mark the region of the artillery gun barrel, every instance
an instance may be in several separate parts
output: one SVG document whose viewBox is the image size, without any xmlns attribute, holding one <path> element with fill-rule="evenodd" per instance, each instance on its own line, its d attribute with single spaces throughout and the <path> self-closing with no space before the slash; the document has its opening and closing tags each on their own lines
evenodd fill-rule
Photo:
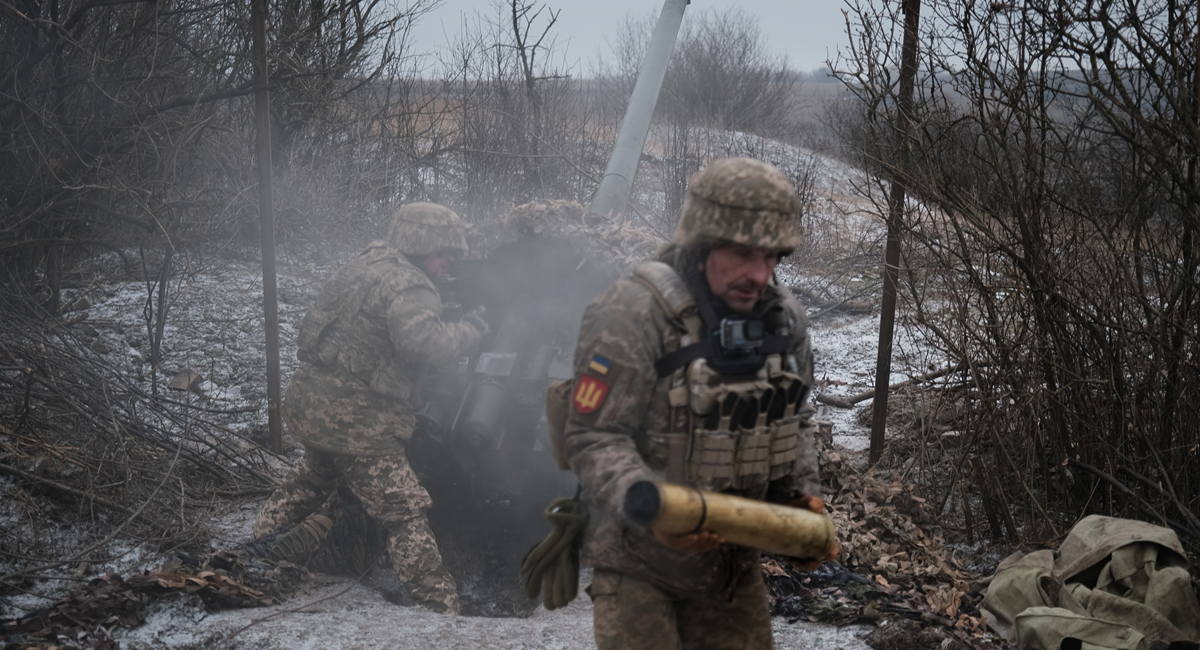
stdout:
<svg viewBox="0 0 1200 650">
<path fill-rule="evenodd" d="M 614 148 L 603 177 L 589 208 L 590 213 L 610 217 L 620 215 L 625 209 L 670 57 L 686 7 L 690 0 L 666 0 L 654 31 L 633 90 Z"/>
<path fill-rule="evenodd" d="M 624 500 L 624 512 L 635 523 L 666 534 L 681 535 L 707 531 L 717 534 L 727 542 L 793 558 L 825 558 L 834 548 L 836 533 L 831 519 L 826 515 L 803 509 L 774 504 L 672 484 L 639 481 L 630 488 Z"/>
</svg>

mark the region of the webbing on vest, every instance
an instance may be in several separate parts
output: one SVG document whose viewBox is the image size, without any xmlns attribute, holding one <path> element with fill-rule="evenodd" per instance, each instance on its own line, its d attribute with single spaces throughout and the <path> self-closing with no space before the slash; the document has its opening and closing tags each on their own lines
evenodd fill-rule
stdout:
<svg viewBox="0 0 1200 650">
<path fill-rule="evenodd" d="M 700 358 L 707 358 L 719 353 L 719 347 L 717 341 L 711 337 L 700 342 L 679 349 L 663 356 L 655 362 L 654 367 L 658 377 L 662 378 L 672 373 L 677 369 L 685 367 L 694 360 Z M 784 354 L 790 351 L 792 344 L 792 337 L 779 335 L 769 335 L 764 338 L 764 343 L 757 349 L 757 353 L 763 356 L 768 356 L 772 354 Z"/>
<path fill-rule="evenodd" d="M 675 315 L 683 317 L 685 310 L 694 306 L 699 310 L 704 327 L 713 328 L 719 321 L 710 302 L 695 299 L 696 293 L 688 288 L 677 272 L 668 264 L 658 261 L 647 261 L 639 264 L 634 271 L 635 277 L 654 290 Z M 655 361 L 654 367 L 658 377 L 662 378 L 700 358 L 711 358 L 721 353 L 718 342 L 712 336 L 702 336 L 699 331 L 692 332 L 689 323 L 689 332 L 697 342 L 670 352 Z M 765 337 L 762 345 L 756 350 L 756 354 L 764 357 L 773 354 L 784 354 L 790 351 L 792 344 L 792 337 L 773 334 Z M 695 286 L 696 291 L 702 291 L 703 287 Z"/>
</svg>

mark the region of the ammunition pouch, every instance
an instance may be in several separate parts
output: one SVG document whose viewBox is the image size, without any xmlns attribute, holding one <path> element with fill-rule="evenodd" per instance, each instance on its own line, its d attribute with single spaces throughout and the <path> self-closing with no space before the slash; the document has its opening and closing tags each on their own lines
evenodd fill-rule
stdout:
<svg viewBox="0 0 1200 650">
<path fill-rule="evenodd" d="M 764 482 L 780 478 L 791 472 L 799 456 L 800 398 L 803 391 L 788 389 L 802 381 L 800 377 L 782 370 L 779 360 L 767 363 L 750 379 L 728 382 L 702 359 L 696 359 L 688 367 L 688 405 L 693 426 L 691 434 L 687 481 L 700 488 L 719 492 L 731 488 L 746 490 Z"/>
</svg>

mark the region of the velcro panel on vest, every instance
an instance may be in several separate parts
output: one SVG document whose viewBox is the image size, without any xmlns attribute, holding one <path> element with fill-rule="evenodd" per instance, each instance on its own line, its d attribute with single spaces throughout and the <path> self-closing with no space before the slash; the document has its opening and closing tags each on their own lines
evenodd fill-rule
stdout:
<svg viewBox="0 0 1200 650">
<path fill-rule="evenodd" d="M 738 447 L 737 467 L 738 487 L 742 489 L 746 489 L 767 479 L 770 469 L 769 463 L 771 444 L 771 432 L 769 427 L 764 426 L 740 430 L 740 441 Z"/>
<path fill-rule="evenodd" d="M 738 437 L 732 431 L 697 429 L 694 434 L 690 460 L 691 476 L 707 489 L 719 490 L 729 487 L 736 474 L 736 465 L 735 461 L 738 441 Z"/>
</svg>

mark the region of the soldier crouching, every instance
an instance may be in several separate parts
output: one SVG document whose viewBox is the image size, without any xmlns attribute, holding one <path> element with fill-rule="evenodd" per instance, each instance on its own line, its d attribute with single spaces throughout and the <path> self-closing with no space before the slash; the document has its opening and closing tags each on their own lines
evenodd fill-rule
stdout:
<svg viewBox="0 0 1200 650">
<path fill-rule="evenodd" d="M 428 367 L 472 354 L 489 330 L 478 309 L 464 316 L 462 322 L 442 322 L 442 301 L 433 281 L 442 279 L 456 256 L 466 251 L 465 227 L 454 212 L 437 204 L 415 203 L 401 208 L 394 217 L 387 241 L 374 241 L 352 262 L 336 270 L 301 323 L 298 339 L 298 357 L 302 362 L 287 386 L 282 412 L 290 431 L 303 445 L 306 453 L 267 501 L 253 529 L 256 539 L 309 516 L 343 483 L 361 502 L 368 514 L 385 529 L 389 559 L 415 603 L 437 612 L 458 614 L 459 604 L 455 581 L 445 567 L 425 513 L 432 502 L 405 458 L 405 444 L 412 436 L 420 385 Z"/>
<path fill-rule="evenodd" d="M 582 561 L 596 569 L 588 591 L 594 603 L 594 633 L 599 649 L 773 648 L 767 590 L 755 550 L 726 544 L 711 531 L 677 536 L 647 530 L 626 520 L 621 509 L 628 488 L 639 480 L 664 481 L 823 512 L 808 398 L 813 384 L 811 350 L 802 306 L 774 280 L 775 265 L 798 245 L 799 198 L 789 180 L 771 165 L 745 158 L 720 159 L 692 177 L 673 242 L 593 301 L 583 316 L 575 361 L 575 378 L 564 438 L 570 465 L 579 476 L 589 517 L 582 548 Z M 802 558 L 795 562 L 814 569 L 822 558 Z"/>
</svg>

